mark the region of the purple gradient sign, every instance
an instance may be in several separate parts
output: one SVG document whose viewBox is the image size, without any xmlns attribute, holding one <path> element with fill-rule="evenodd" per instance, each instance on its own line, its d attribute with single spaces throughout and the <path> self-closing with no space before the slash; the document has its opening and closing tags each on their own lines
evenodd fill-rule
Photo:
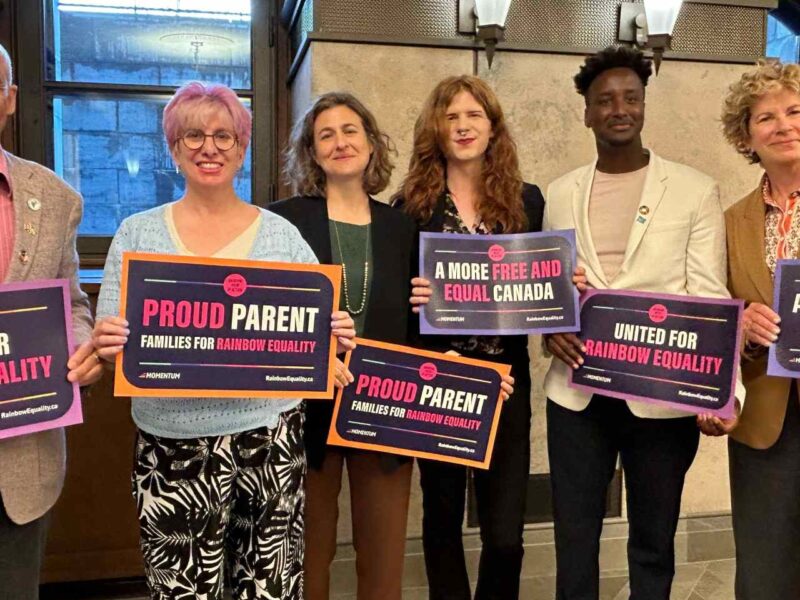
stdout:
<svg viewBox="0 0 800 600">
<path fill-rule="evenodd" d="M 795 378 L 800 377 L 800 260 L 779 260 L 777 266 L 774 282 L 774 309 L 779 315 L 781 319 L 780 327 L 781 331 L 777 341 L 769 347 L 768 364 L 768 375 Z"/>
<path fill-rule="evenodd" d="M 0 438 L 7 438 L 83 422 L 78 385 L 67 381 L 67 362 L 73 347 L 69 287 L 67 280 L 48 280 L 0 285 Z"/>
<path fill-rule="evenodd" d="M 735 403 L 735 392 L 740 343 L 740 322 L 743 306 L 742 301 L 610 290 L 591 290 L 584 295 L 581 306 L 581 331 L 579 336 L 586 347 L 583 365 L 573 373 L 569 386 L 617 398 L 663 405 L 691 413 L 712 413 L 724 418 L 732 416 Z"/>
<path fill-rule="evenodd" d="M 357 349 L 347 354 L 346 363 L 356 380 L 338 392 L 327 443 L 332 444 L 437 460 L 481 468 L 489 468 L 502 403 L 499 398 L 502 376 L 510 373 L 510 366 L 362 339 L 357 339 Z"/>
<path fill-rule="evenodd" d="M 338 302 L 341 266 L 311 265 L 135 253 L 124 253 L 121 292 L 121 315 L 131 323 L 129 341 L 116 362 L 115 395 L 173 397 L 330 398 L 333 394 L 333 363 L 336 345 L 331 333 L 330 316 Z"/>
<path fill-rule="evenodd" d="M 578 331 L 578 294 L 571 280 L 576 263 L 574 230 L 522 234 L 474 235 L 435 233 L 421 233 L 419 274 L 432 282 L 433 295 L 420 314 L 420 330 L 422 334 L 461 335 L 524 334 Z"/>
</svg>

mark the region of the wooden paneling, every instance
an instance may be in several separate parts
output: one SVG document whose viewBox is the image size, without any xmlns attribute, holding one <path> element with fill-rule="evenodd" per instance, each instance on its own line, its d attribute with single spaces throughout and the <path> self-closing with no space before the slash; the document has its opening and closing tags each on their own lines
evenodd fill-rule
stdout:
<svg viewBox="0 0 800 600">
<path fill-rule="evenodd" d="M 42 577 L 43 582 L 91 580 L 143 576 L 135 504 L 131 492 L 131 476 L 135 435 L 135 427 L 131 419 L 129 399 L 113 397 L 113 373 L 107 371 L 103 378 L 85 393 L 83 399 L 84 423 L 67 428 L 67 475 L 63 492 L 53 511 Z M 92 295 L 93 306 L 97 295 Z"/>
</svg>

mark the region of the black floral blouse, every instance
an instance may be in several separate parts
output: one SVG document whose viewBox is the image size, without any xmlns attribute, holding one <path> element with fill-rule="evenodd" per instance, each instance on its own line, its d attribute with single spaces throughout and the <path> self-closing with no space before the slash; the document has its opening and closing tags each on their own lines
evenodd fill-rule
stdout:
<svg viewBox="0 0 800 600">
<path fill-rule="evenodd" d="M 477 352 L 489 355 L 498 355 L 503 353 L 503 344 L 500 336 L 467 336 L 451 340 L 451 345 L 457 352 Z M 443 232 L 450 233 L 488 235 L 492 233 L 479 218 L 474 227 L 474 233 L 465 225 L 458 211 L 451 194 L 447 191 L 445 198 Z"/>
</svg>

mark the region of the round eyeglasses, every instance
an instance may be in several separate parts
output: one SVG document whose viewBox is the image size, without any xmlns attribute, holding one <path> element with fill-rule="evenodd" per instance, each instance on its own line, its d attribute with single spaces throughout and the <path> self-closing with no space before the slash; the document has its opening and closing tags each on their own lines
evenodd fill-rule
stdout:
<svg viewBox="0 0 800 600">
<path fill-rule="evenodd" d="M 202 130 L 192 129 L 187 131 L 180 137 L 186 147 L 191 150 L 199 150 L 204 145 L 206 138 L 211 137 L 216 148 L 220 151 L 227 151 L 234 147 L 238 140 L 234 134 L 228 131 L 222 130 L 216 132 L 212 134 L 205 134 Z"/>
</svg>

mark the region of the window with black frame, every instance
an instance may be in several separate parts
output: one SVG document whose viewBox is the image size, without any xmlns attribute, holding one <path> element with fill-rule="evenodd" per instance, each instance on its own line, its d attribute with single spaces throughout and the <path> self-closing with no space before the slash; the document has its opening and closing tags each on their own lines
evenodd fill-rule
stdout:
<svg viewBox="0 0 800 600">
<path fill-rule="evenodd" d="M 176 172 L 160 126 L 163 108 L 176 88 L 191 80 L 222 83 L 232 87 L 247 104 L 255 107 L 253 141 L 235 185 L 238 195 L 251 201 L 256 183 L 271 185 L 269 172 L 254 175 L 251 163 L 257 155 L 261 161 L 271 156 L 269 127 L 259 122 L 271 119 L 271 97 L 267 98 L 269 82 L 256 82 L 255 72 L 269 73 L 270 54 L 256 38 L 266 38 L 269 10 L 258 0 L 42 0 L 38 16 L 43 42 L 41 57 L 41 104 L 47 116 L 38 128 L 46 151 L 43 161 L 80 192 L 84 199 L 84 216 L 79 231 L 79 248 L 84 264 L 101 263 L 113 235 L 122 220 L 130 214 L 177 199 L 183 194 L 183 178 Z M 32 9 L 23 9 L 29 21 L 35 17 Z M 21 94 L 25 94 L 26 82 L 21 82 Z"/>
<path fill-rule="evenodd" d="M 767 18 L 766 40 L 767 40 L 765 56 L 777 58 L 784 62 L 797 62 L 800 57 L 800 36 L 798 36 L 798 27 L 800 27 L 800 10 L 793 8 L 789 10 L 786 6 L 781 9 L 771 12 Z"/>
</svg>

